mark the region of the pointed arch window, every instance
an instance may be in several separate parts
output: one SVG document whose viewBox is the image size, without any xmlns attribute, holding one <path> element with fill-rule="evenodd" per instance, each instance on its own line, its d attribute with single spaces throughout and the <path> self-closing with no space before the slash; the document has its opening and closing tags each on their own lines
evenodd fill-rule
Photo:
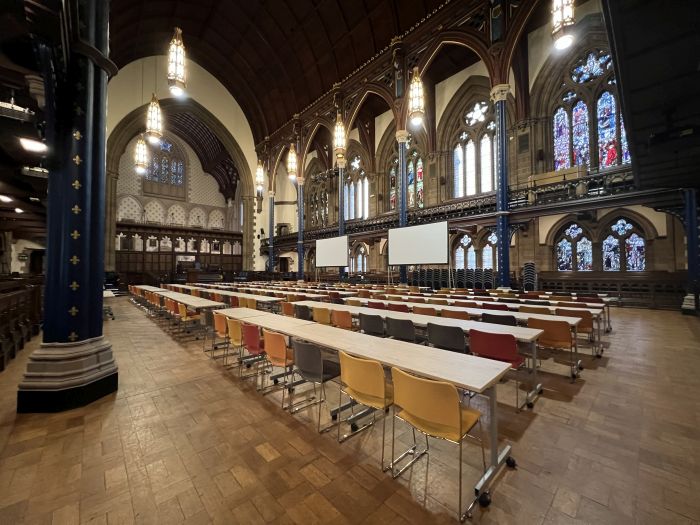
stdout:
<svg viewBox="0 0 700 525">
<path fill-rule="evenodd" d="M 355 254 L 354 257 L 351 257 L 351 271 L 358 273 L 364 273 L 368 271 L 368 255 L 367 250 L 364 244 L 360 244 L 355 250 Z"/>
<path fill-rule="evenodd" d="M 397 176 L 398 172 L 397 168 L 398 162 L 398 158 L 393 158 L 389 171 L 389 207 L 391 211 L 397 208 L 397 194 L 396 190 L 397 186 Z"/>
<path fill-rule="evenodd" d="M 493 133 L 496 125 L 490 120 L 491 110 L 487 102 L 483 101 L 473 105 L 465 115 L 463 121 L 466 126 L 459 134 L 458 141 L 453 150 L 453 177 L 452 192 L 454 198 L 458 198 L 494 191 L 494 144 Z"/>
<path fill-rule="evenodd" d="M 476 268 L 476 253 L 471 238 L 468 234 L 464 234 L 457 242 L 453 251 L 454 259 L 454 269 L 471 269 Z"/>
<path fill-rule="evenodd" d="M 496 234 L 492 232 L 486 239 L 486 242 L 482 250 L 482 268 L 487 269 L 497 269 L 497 250 L 498 238 Z"/>
<path fill-rule="evenodd" d="M 588 112 L 588 108 L 584 101 L 579 100 L 574 107 L 572 111 L 572 139 L 573 165 L 583 165 L 588 166 L 590 161 Z"/>
<path fill-rule="evenodd" d="M 608 91 L 604 91 L 597 100 L 598 137 L 599 165 L 602 168 L 610 167 L 618 164 L 618 147 L 616 129 L 616 106 L 615 97 Z"/>
<path fill-rule="evenodd" d="M 366 173 L 362 167 L 361 157 L 358 154 L 350 158 L 350 171 L 346 182 L 344 195 L 345 205 L 345 217 L 347 220 L 358 219 L 367 219 L 369 215 L 369 184 Z"/>
<path fill-rule="evenodd" d="M 569 151 L 570 147 L 569 136 L 570 135 L 568 114 L 563 107 L 559 107 L 556 111 L 553 118 L 554 140 L 554 164 L 555 170 L 565 169 L 570 167 L 570 158 Z"/>
<path fill-rule="evenodd" d="M 585 235 L 583 230 L 577 223 L 571 223 L 563 230 L 560 240 L 555 244 L 556 256 L 556 267 L 558 271 L 591 271 L 593 259 L 593 246 L 590 238 Z"/>
<path fill-rule="evenodd" d="M 640 230 L 631 222 L 624 218 L 619 218 L 610 228 L 610 233 L 603 242 L 603 269 L 606 271 L 646 271 L 646 242 Z M 624 252 L 623 254 L 621 248 L 624 245 Z"/>
</svg>

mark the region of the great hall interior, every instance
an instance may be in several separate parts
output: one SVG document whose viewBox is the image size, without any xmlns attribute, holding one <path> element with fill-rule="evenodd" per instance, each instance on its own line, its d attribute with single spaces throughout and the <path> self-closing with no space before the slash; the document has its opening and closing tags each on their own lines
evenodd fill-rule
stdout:
<svg viewBox="0 0 700 525">
<path fill-rule="evenodd" d="M 700 524 L 700 224 L 700 7 L 696 0 L 166 0 L 1 0 L 0 16 L 0 523 L 279 523 Z"/>
</svg>

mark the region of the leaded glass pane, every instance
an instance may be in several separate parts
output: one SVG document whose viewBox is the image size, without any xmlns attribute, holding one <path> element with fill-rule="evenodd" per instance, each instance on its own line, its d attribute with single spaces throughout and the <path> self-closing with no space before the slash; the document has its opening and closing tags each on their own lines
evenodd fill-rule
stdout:
<svg viewBox="0 0 700 525">
<path fill-rule="evenodd" d="M 487 269 L 493 269 L 494 247 L 490 245 L 486 245 L 482 251 L 482 268 Z"/>
<path fill-rule="evenodd" d="M 392 166 L 390 170 L 390 189 L 389 193 L 390 205 L 390 209 L 392 210 L 396 209 L 396 168 Z"/>
<path fill-rule="evenodd" d="M 624 122 L 622 115 L 620 115 L 620 138 L 622 157 L 622 164 L 627 164 L 631 162 L 631 160 Z"/>
<path fill-rule="evenodd" d="M 349 219 L 349 212 L 348 214 L 349 206 L 349 190 L 347 182 L 344 186 L 343 196 L 344 202 L 343 210 L 345 219 Z"/>
<path fill-rule="evenodd" d="M 473 246 L 470 246 L 467 250 L 467 269 L 472 269 L 476 268 L 476 254 L 475 250 Z"/>
<path fill-rule="evenodd" d="M 581 235 L 581 234 L 583 230 L 578 225 L 574 223 L 569 226 L 565 231 L 565 235 L 569 236 L 572 240 L 576 240 L 579 235 Z"/>
<path fill-rule="evenodd" d="M 645 271 L 645 243 L 644 239 L 635 233 L 633 233 L 625 240 L 626 258 L 626 267 L 628 271 Z"/>
<path fill-rule="evenodd" d="M 413 160 L 410 160 L 407 165 L 407 200 L 408 202 L 407 207 L 410 208 L 414 207 L 416 202 L 415 193 L 415 165 Z"/>
<path fill-rule="evenodd" d="M 488 106 L 486 102 L 477 102 L 470 111 L 466 114 L 465 119 L 468 126 L 473 126 L 480 122 L 484 122 L 486 114 L 488 110 Z"/>
<path fill-rule="evenodd" d="M 620 271 L 620 258 L 619 239 L 611 235 L 610 235 L 603 241 L 602 246 L 603 270 L 606 271 Z"/>
<path fill-rule="evenodd" d="M 484 135 L 481 140 L 480 146 L 481 164 L 481 192 L 489 192 L 493 190 L 493 180 L 492 157 L 492 140 L 490 135 Z"/>
<path fill-rule="evenodd" d="M 498 238 L 496 234 L 492 232 L 488 237 L 487 240 L 490 244 L 495 245 L 497 244 L 498 240 Z"/>
<path fill-rule="evenodd" d="M 353 220 L 355 217 L 355 186 L 353 182 L 349 182 L 349 191 L 348 208 L 349 214 L 348 219 Z"/>
<path fill-rule="evenodd" d="M 570 241 L 564 238 L 560 240 L 558 244 L 556 249 L 557 255 L 557 269 L 560 271 L 572 271 L 573 267 L 572 245 Z"/>
<path fill-rule="evenodd" d="M 169 163 L 169 159 L 163 155 L 161 158 L 161 167 L 159 179 L 159 182 L 164 183 L 168 183 L 170 176 Z"/>
<path fill-rule="evenodd" d="M 611 68 L 612 63 L 610 54 L 601 51 L 589 53 L 586 57 L 578 61 L 571 71 L 571 78 L 574 82 L 582 84 L 599 77 L 603 75 L 605 71 Z"/>
<path fill-rule="evenodd" d="M 418 157 L 416 164 L 416 196 L 417 204 L 419 208 L 424 208 L 424 174 L 422 158 Z"/>
<path fill-rule="evenodd" d="M 554 165 L 555 170 L 565 169 L 570 167 L 569 136 L 569 120 L 568 115 L 564 109 L 560 106 L 555 113 L 553 119 Z"/>
<path fill-rule="evenodd" d="M 589 165 L 590 158 L 589 145 L 588 109 L 586 105 L 583 101 L 579 101 L 574 107 L 572 111 L 573 151 L 573 165 Z"/>
<path fill-rule="evenodd" d="M 460 244 L 465 247 L 469 245 L 472 241 L 469 235 L 465 234 L 460 240 Z"/>
<path fill-rule="evenodd" d="M 363 206 L 364 202 L 363 195 L 363 188 L 362 181 L 358 180 L 356 183 L 356 193 L 355 191 L 356 199 L 356 216 L 359 220 L 364 217 L 364 211 Z"/>
<path fill-rule="evenodd" d="M 466 145 L 465 152 L 466 150 L 466 195 L 474 195 L 476 192 L 476 149 L 473 141 L 469 140 Z"/>
<path fill-rule="evenodd" d="M 455 251 L 455 268 L 458 269 L 463 269 L 465 268 L 464 263 L 465 263 L 464 254 L 464 250 L 462 246 L 458 246 Z"/>
<path fill-rule="evenodd" d="M 369 181 L 365 176 L 363 179 L 363 207 L 364 213 L 363 217 L 364 219 L 368 218 L 369 212 L 368 213 L 369 207 Z"/>
<path fill-rule="evenodd" d="M 582 237 L 577 243 L 576 247 L 577 263 L 577 269 L 580 271 L 592 271 L 592 260 L 593 256 L 592 249 L 592 242 L 586 237 Z"/>
<path fill-rule="evenodd" d="M 624 219 L 620 218 L 616 223 L 611 226 L 612 231 L 616 233 L 621 236 L 623 236 L 629 231 L 633 229 L 633 225 L 629 223 Z"/>
<path fill-rule="evenodd" d="M 599 165 L 604 168 L 616 165 L 618 161 L 616 130 L 616 104 L 614 96 L 609 92 L 606 91 L 599 97 L 597 105 L 598 133 Z"/>
<path fill-rule="evenodd" d="M 463 163 L 463 149 L 461 144 L 457 144 L 454 149 L 453 156 L 453 198 L 459 198 L 464 196 L 464 186 Z"/>
</svg>

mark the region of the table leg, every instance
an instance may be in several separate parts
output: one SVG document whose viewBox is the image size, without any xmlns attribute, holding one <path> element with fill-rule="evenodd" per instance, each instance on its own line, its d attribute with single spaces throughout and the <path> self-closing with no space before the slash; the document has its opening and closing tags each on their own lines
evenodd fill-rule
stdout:
<svg viewBox="0 0 700 525">
<path fill-rule="evenodd" d="M 497 400 L 496 387 L 492 386 L 483 393 L 489 398 L 490 418 L 489 432 L 490 450 L 490 459 L 488 468 L 484 474 L 475 486 L 475 495 L 478 496 L 486 490 L 491 482 L 495 477 L 503 464 L 510 459 L 509 455 L 512 448 L 510 444 L 506 444 L 503 448 L 499 450 L 498 443 L 498 431 Z"/>
<path fill-rule="evenodd" d="M 531 372 L 532 376 L 531 381 L 533 388 L 526 394 L 526 403 L 529 408 L 533 408 L 534 402 L 542 392 L 542 385 L 537 380 L 537 345 L 536 341 L 530 342 L 531 348 L 531 357 L 532 361 Z"/>
<path fill-rule="evenodd" d="M 610 305 L 606 304 L 603 310 L 607 312 L 607 329 L 606 327 L 607 332 L 611 332 L 612 330 L 611 317 Z"/>
</svg>

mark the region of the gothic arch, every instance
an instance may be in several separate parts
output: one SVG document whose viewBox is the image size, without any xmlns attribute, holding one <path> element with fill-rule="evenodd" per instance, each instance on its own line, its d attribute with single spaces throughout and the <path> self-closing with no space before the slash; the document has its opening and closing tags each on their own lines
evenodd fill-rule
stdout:
<svg viewBox="0 0 700 525">
<path fill-rule="evenodd" d="M 598 230 L 597 240 L 601 240 L 607 236 L 610 227 L 618 218 L 624 218 L 635 224 L 642 232 L 646 240 L 650 241 L 659 237 L 658 232 L 653 224 L 647 218 L 631 209 L 625 208 L 619 208 L 610 211 L 603 216 L 598 221 Z"/>
<path fill-rule="evenodd" d="M 389 89 L 382 85 L 377 83 L 368 83 L 363 86 L 364 90 L 360 96 L 356 97 L 347 114 L 348 114 L 346 129 L 348 130 L 352 129 L 360 109 L 370 95 L 376 95 L 386 102 L 388 108 L 392 113 L 395 123 L 397 115 L 394 100 L 394 95 Z"/>
</svg>

